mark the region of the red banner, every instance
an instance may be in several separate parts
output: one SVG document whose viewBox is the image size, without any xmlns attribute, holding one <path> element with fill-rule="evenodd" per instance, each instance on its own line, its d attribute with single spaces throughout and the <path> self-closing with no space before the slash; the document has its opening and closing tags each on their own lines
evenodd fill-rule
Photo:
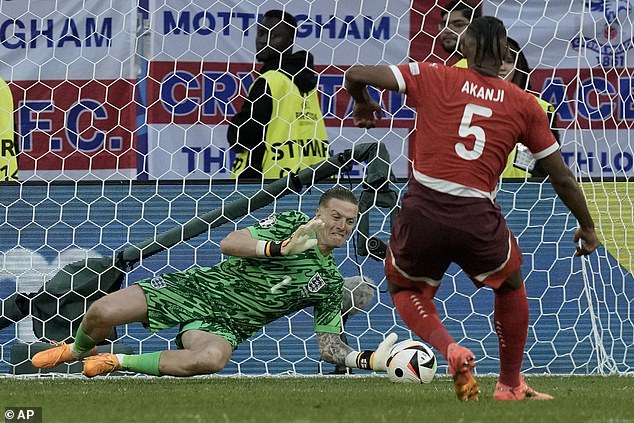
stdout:
<svg viewBox="0 0 634 423">
<path fill-rule="evenodd" d="M 17 81 L 12 84 L 16 113 L 16 124 L 21 135 L 20 145 L 22 152 L 19 157 L 20 171 L 85 171 L 110 169 L 114 175 L 117 171 L 136 170 L 136 155 L 134 141 L 135 121 L 134 82 L 124 80 L 83 81 L 73 80 L 69 81 Z"/>
</svg>

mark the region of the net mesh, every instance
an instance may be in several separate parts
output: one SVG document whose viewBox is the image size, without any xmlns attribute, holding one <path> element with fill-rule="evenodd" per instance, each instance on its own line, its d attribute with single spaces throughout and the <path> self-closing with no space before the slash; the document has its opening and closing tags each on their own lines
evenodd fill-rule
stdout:
<svg viewBox="0 0 634 423">
<path fill-rule="evenodd" d="M 0 323 L 0 373 L 15 374 L 33 373 L 28 355 L 42 346 L 26 301 L 26 318 L 17 318 L 15 294 L 32 297 L 67 264 L 96 257 L 114 258 L 118 252 L 235 200 L 255 195 L 265 183 L 231 180 L 231 166 L 236 157 L 227 140 L 229 121 L 239 112 L 255 79 L 257 21 L 268 9 L 284 9 L 298 19 L 295 49 L 312 52 L 318 79 L 317 94 L 331 155 L 365 142 L 382 142 L 387 148 L 395 181 L 388 186 L 400 197 L 407 187 L 409 142 L 415 117 L 402 95 L 372 91 L 387 111 L 380 127 L 366 132 L 352 126 L 350 98 L 342 88 L 343 73 L 349 65 L 400 63 L 410 60 L 451 61 L 441 44 L 439 25 L 445 1 L 336 2 L 307 0 L 240 2 L 165 0 L 105 2 L 78 0 L 66 2 L 1 2 L 0 7 L 0 74 L 12 91 L 19 166 L 18 181 L 0 183 Z M 574 374 L 632 373 L 634 358 L 632 229 L 634 222 L 630 179 L 634 164 L 631 142 L 632 84 L 628 56 L 632 43 L 632 5 L 627 1 L 569 1 L 537 3 L 482 1 L 481 12 L 503 18 L 510 35 L 520 43 L 531 67 L 531 88 L 555 107 L 564 158 L 581 181 L 603 244 L 591 258 L 575 258 L 572 239 L 577 223 L 546 181 L 534 179 L 507 179 L 500 184 L 497 200 L 521 246 L 531 318 L 523 370 L 529 373 Z M 361 194 L 368 163 L 355 162 L 352 168 L 297 195 L 281 196 L 269 205 L 138 262 L 126 275 L 123 286 L 164 273 L 211 265 L 221 260 L 219 241 L 232 230 L 245 227 L 277 211 L 291 209 L 313 214 L 320 194 L 338 181 Z M 222 374 L 329 373 L 334 366 L 320 361 L 310 308 L 277 320 L 240 345 Z M 474 350 L 480 373 L 498 373 L 498 343 L 493 324 L 493 292 L 476 289 L 459 267 L 450 267 L 436 296 L 439 315 L 457 341 Z M 354 306 L 345 325 L 348 343 L 357 350 L 374 348 L 390 330 L 405 338 L 412 336 L 397 314 L 387 291 L 381 262 L 357 253 L 356 236 L 334 254 L 344 276 L 362 275 L 375 281 L 375 298 L 364 308 Z M 105 347 L 138 354 L 172 348 L 177 329 L 151 334 L 138 323 L 118 327 L 116 338 Z M 388 241 L 390 209 L 370 207 L 368 236 Z M 77 366 L 69 365 L 55 371 L 77 373 Z M 2 149 L 8 172 L 11 154 Z M 55 316 L 65 316 L 58 302 Z"/>
</svg>

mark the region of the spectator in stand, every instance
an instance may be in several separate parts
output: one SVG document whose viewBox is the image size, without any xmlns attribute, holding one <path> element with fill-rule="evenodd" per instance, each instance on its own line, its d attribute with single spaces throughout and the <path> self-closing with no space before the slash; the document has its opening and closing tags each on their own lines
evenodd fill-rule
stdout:
<svg viewBox="0 0 634 423">
<path fill-rule="evenodd" d="M 474 6 L 470 3 L 463 0 L 451 0 L 448 4 L 441 8 L 441 21 L 439 25 L 440 32 L 438 38 L 443 48 L 451 56 L 445 62 L 446 65 L 451 65 L 465 60 L 459 48 L 459 39 L 462 34 L 467 28 L 471 21 L 481 16 L 481 11 L 479 5 Z M 464 65 L 459 67 L 466 67 L 466 62 Z"/>
</svg>

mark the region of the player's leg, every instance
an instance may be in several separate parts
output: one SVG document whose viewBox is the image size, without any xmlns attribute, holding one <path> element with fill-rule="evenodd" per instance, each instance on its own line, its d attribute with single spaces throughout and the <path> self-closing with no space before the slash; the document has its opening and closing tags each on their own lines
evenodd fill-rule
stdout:
<svg viewBox="0 0 634 423">
<path fill-rule="evenodd" d="M 223 369 L 231 357 L 233 349 L 231 344 L 222 336 L 200 330 L 192 329 L 181 333 L 179 343 L 182 349 L 170 350 L 141 354 L 126 355 L 122 354 L 101 354 L 87 358 L 84 365 L 84 375 L 91 377 L 112 372 L 116 370 L 123 370 L 157 376 L 168 375 L 182 377 L 215 373 Z"/>
<path fill-rule="evenodd" d="M 495 294 L 495 306 L 494 317 L 496 332 L 499 338 L 500 374 L 493 398 L 499 400 L 517 400 L 528 399 L 547 400 L 554 399 L 550 395 L 537 392 L 531 388 L 524 382 L 521 370 L 524 350 L 527 337 L 529 318 L 528 302 L 525 288 L 520 270 L 518 268 L 499 288 L 494 290 Z"/>
<path fill-rule="evenodd" d="M 517 269 L 499 288 L 494 290 L 495 295 L 494 312 L 494 323 L 499 342 L 500 366 L 500 382 L 510 386 L 520 386 L 520 374 L 522 365 L 524 348 L 526 341 L 529 321 L 528 302 L 524 285 L 522 281 L 521 270 Z"/>
<path fill-rule="evenodd" d="M 112 354 L 95 356 L 85 361 L 84 374 L 91 377 L 118 369 L 122 369 L 154 375 L 166 375 L 186 376 L 217 371 L 225 365 L 231 354 L 231 345 L 237 345 L 236 337 L 230 329 L 232 321 L 228 323 L 225 316 L 216 317 L 213 305 L 209 298 L 209 294 L 216 291 L 214 283 L 225 277 L 214 268 L 197 268 L 186 271 L 166 274 L 159 277 L 144 280 L 137 283 L 146 298 L 147 325 L 152 332 L 181 324 L 181 329 L 175 341 L 181 351 L 164 351 L 138 355 L 124 355 L 116 356 Z"/>
<path fill-rule="evenodd" d="M 91 305 L 83 319 L 80 328 L 82 335 L 83 350 L 89 347 L 89 344 L 96 344 L 104 340 L 111 332 L 113 327 L 124 324 L 135 322 L 147 323 L 147 302 L 146 297 L 142 289 L 136 284 L 101 298 Z M 76 343 L 80 340 L 78 330 L 78 335 Z"/>
<path fill-rule="evenodd" d="M 411 183 L 400 210 L 394 221 L 384 264 L 384 269 L 391 295 L 395 306 L 401 317 L 411 330 L 446 357 L 448 347 L 454 340 L 440 321 L 433 299 L 443 276 L 450 263 L 445 250 L 446 241 L 442 222 L 435 221 L 430 217 L 425 217 L 424 209 L 429 202 L 426 196 L 430 194 L 429 190 L 416 183 Z"/>
<path fill-rule="evenodd" d="M 84 374 L 90 377 L 120 369 L 128 370 L 153 375 L 167 374 L 181 376 L 191 375 L 193 363 L 188 359 L 195 355 L 205 354 L 189 333 L 206 332 L 202 339 L 207 343 L 215 345 L 226 341 L 210 342 L 215 339 L 210 333 L 223 334 L 227 332 L 231 340 L 234 334 L 224 329 L 229 326 L 222 320 L 216 322 L 200 320 L 214 315 L 213 307 L 201 284 L 201 280 L 210 281 L 218 279 L 214 269 L 196 268 L 188 271 L 164 274 L 160 277 L 143 280 L 136 284 L 145 297 L 146 324 L 152 332 L 181 324 L 181 329 L 176 341 L 178 347 L 188 351 L 165 351 L 136 355 L 125 355 L 117 356 L 110 354 L 91 357 L 84 365 Z M 180 354 L 184 368 L 174 368 L 172 354 Z M 162 369 L 164 362 L 167 367 Z M 213 348 L 209 346 L 208 353 Z"/>
<path fill-rule="evenodd" d="M 401 318 L 415 334 L 432 346 L 446 358 L 449 346 L 455 342 L 439 318 L 437 310 L 433 300 L 440 281 L 436 281 L 432 284 L 422 281 L 412 281 L 400 273 L 391 262 L 387 261 L 385 265 L 385 270 L 389 291 L 395 306 Z M 392 260 L 391 254 L 387 253 L 387 260 Z"/>
<path fill-rule="evenodd" d="M 521 369 L 529 322 L 528 302 L 521 272 L 521 252 L 515 238 L 506 225 L 501 213 L 497 213 L 495 218 L 483 216 L 482 221 L 472 222 L 475 229 L 464 233 L 463 238 L 468 239 L 469 249 L 455 260 L 471 278 L 478 287 L 486 285 L 493 288 L 495 294 L 494 323 L 499 342 L 500 366 L 500 380 L 494 396 L 495 400 L 507 395 L 501 387 L 525 387 L 521 377 Z M 544 395 L 538 399 L 551 399 L 552 397 Z M 531 390 L 537 396 L 541 394 Z M 512 397 L 507 399 L 524 399 Z"/>
<path fill-rule="evenodd" d="M 394 304 L 401 318 L 415 334 L 438 350 L 449 362 L 457 396 L 462 400 L 476 400 L 479 390 L 471 371 L 475 364 L 474 356 L 468 349 L 458 346 L 439 318 L 433 299 L 443 276 L 450 263 L 450 256 L 452 237 L 449 233 L 452 229 L 443 222 L 441 217 L 425 218 L 425 214 L 434 216 L 433 212 L 427 213 L 422 211 L 435 201 L 427 201 L 428 190 L 413 183 L 404 199 L 402 208 L 394 223 L 385 262 L 385 274 Z"/>
<path fill-rule="evenodd" d="M 61 343 L 50 349 L 41 352 L 33 356 L 32 363 L 37 368 L 51 368 L 65 362 L 74 361 L 96 354 L 96 346 L 110 335 L 114 326 L 134 322 L 145 322 L 147 318 L 147 305 L 144 293 L 138 286 L 134 285 L 101 298 L 90 306 L 79 327 L 72 344 Z"/>
<path fill-rule="evenodd" d="M 475 356 L 470 350 L 456 343 L 439 318 L 433 299 L 438 288 L 439 281 L 435 282 L 415 281 L 402 274 L 393 263 L 391 254 L 389 250 L 386 259 L 385 271 L 388 282 L 388 287 L 396 309 L 402 319 L 414 333 L 441 353 L 447 360 L 449 364 L 449 372 L 453 377 L 456 396 L 461 400 L 473 401 L 478 399 L 479 388 L 472 371 L 475 366 Z"/>
<path fill-rule="evenodd" d="M 161 357 L 160 368 L 161 374 L 167 374 L 177 376 L 187 376 L 203 374 L 213 374 L 223 369 L 227 364 L 231 357 L 233 349 L 231 344 L 225 337 L 215 334 L 199 330 L 188 330 L 182 334 L 181 340 L 183 349 L 179 350 L 164 351 Z"/>
</svg>

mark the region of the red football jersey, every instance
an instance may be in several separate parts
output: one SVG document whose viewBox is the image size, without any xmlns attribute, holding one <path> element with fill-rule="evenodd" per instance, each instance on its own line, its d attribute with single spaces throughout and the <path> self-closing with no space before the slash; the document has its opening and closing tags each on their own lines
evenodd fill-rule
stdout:
<svg viewBox="0 0 634 423">
<path fill-rule="evenodd" d="M 547 117 L 534 96 L 511 83 L 496 77 L 485 76 L 473 70 L 445 66 L 433 63 L 409 63 L 391 68 L 399 84 L 399 91 L 407 94 L 407 104 L 417 109 L 416 129 L 413 153 L 413 176 L 418 182 L 435 190 L 463 197 L 483 197 L 493 199 L 498 180 L 516 143 L 520 142 L 529 148 L 536 159 L 541 159 L 558 150 L 558 145 L 550 129 Z"/>
</svg>

